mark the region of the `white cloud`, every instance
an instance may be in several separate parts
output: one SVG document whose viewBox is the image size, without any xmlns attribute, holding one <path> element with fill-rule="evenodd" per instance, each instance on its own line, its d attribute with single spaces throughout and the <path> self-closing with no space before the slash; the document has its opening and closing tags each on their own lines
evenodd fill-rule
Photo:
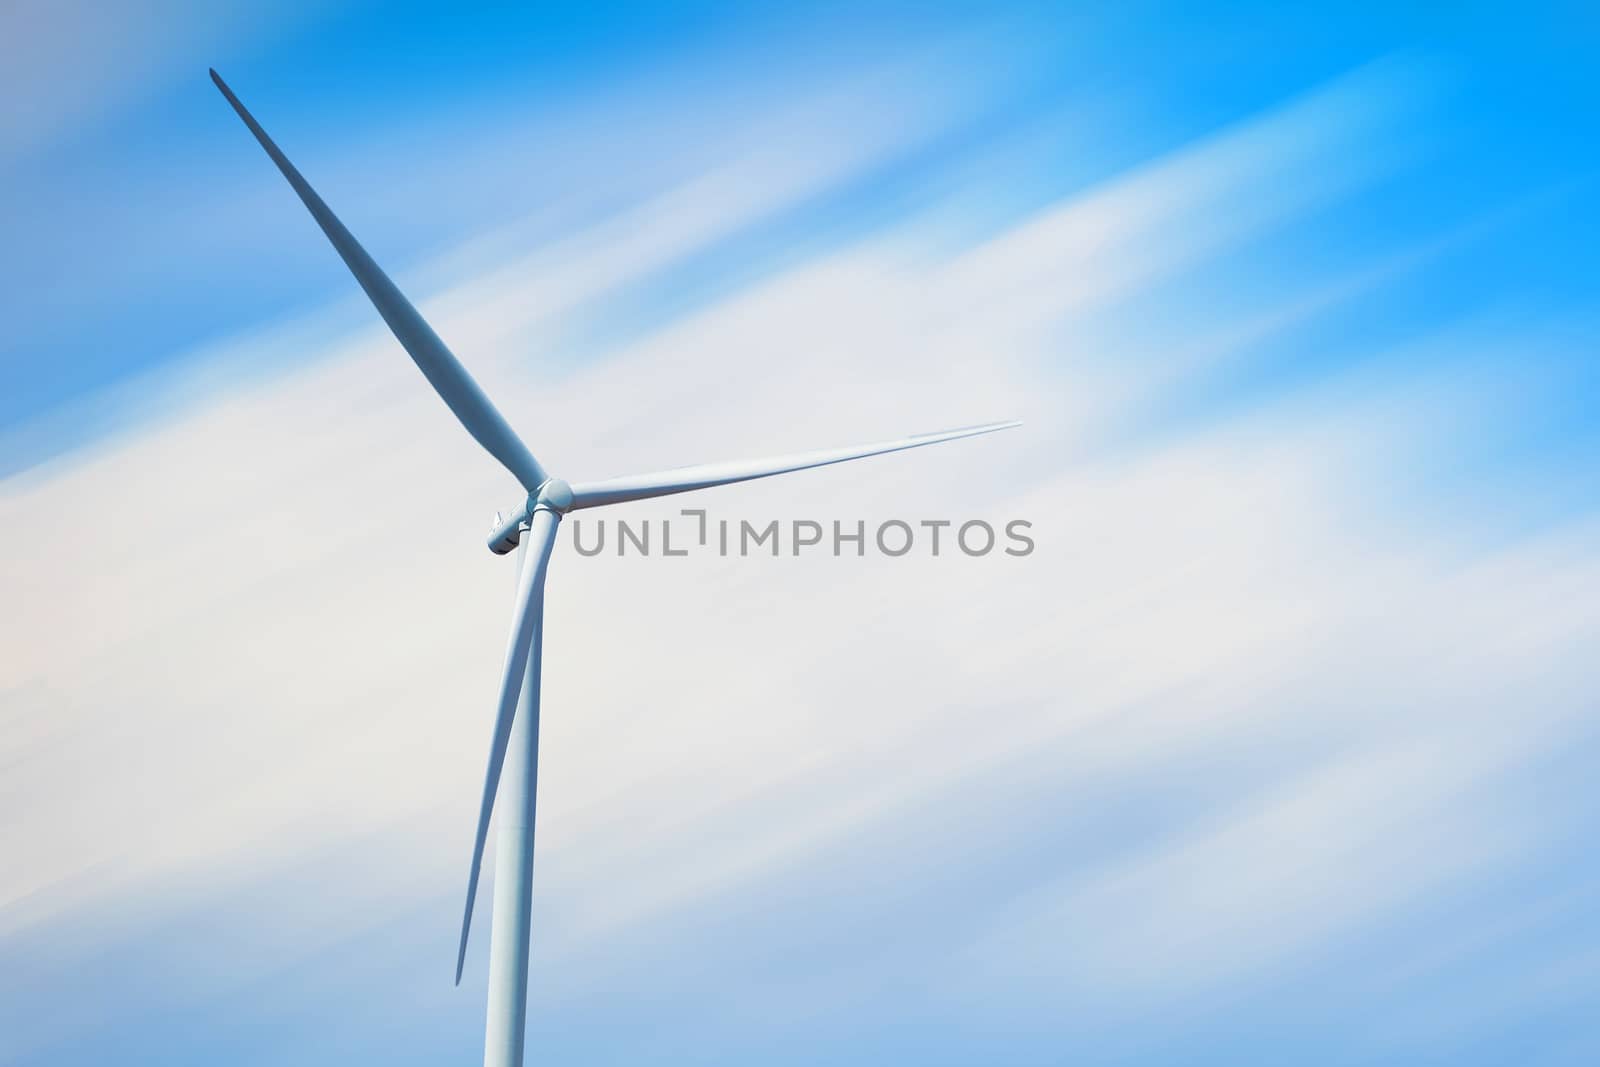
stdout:
<svg viewBox="0 0 1600 1067">
<path fill-rule="evenodd" d="M 183 72 L 201 73 L 219 48 L 251 34 L 259 39 L 290 19 L 286 7 L 243 4 L 212 7 L 168 0 L 135 6 L 98 3 L 87 0 L 45 3 L 38 0 L 13 0 L 0 14 L 0 94 L 13 103 L 0 114 L 0 171 L 30 154 L 41 151 L 161 88 Z"/>
<path fill-rule="evenodd" d="M 540 818 L 540 959 L 580 960 L 587 944 L 804 864 L 830 842 L 864 833 L 913 879 L 961 861 L 960 847 L 1009 832 L 982 819 L 982 791 L 1026 771 L 1072 797 L 1081 778 L 1154 793 L 1175 769 L 1204 784 L 1192 812 L 1114 854 L 1050 856 L 1021 904 L 972 918 L 972 983 L 1013 984 L 1017 970 L 1144 993 L 1264 973 L 1483 865 L 1512 862 L 1536 837 L 1528 812 L 1494 802 L 1495 783 L 1562 739 L 1589 689 L 1600 566 L 1586 527 L 1490 549 L 1449 528 L 1449 517 L 1392 509 L 1380 492 L 1397 438 L 1387 412 L 1331 390 L 1281 410 L 1120 451 L 1098 446 L 1089 429 L 1160 383 L 1161 367 L 1056 363 L 1039 331 L 1089 302 L 1112 299 L 1360 181 L 1335 161 L 1386 158 L 1392 140 L 1367 124 L 1393 85 L 1370 72 L 1052 210 L 950 263 L 907 265 L 903 233 L 848 248 L 735 294 L 572 373 L 545 374 L 531 361 L 561 311 L 758 213 L 795 187 L 719 175 L 514 268 L 496 262 L 429 305 L 438 325 L 554 469 L 574 477 L 859 439 L 1011 414 L 1029 420 L 1025 432 L 707 494 L 704 505 L 727 517 L 1027 517 L 1040 545 L 1029 559 L 578 559 L 564 536 L 551 578 Z M 0 572 L 4 783 L 0 920 L 10 933 L 225 881 L 270 877 L 294 858 L 371 833 L 402 830 L 411 850 L 391 863 L 389 906 L 449 890 L 461 879 L 505 621 L 510 568 L 481 549 L 483 521 L 514 494 L 376 329 L 288 376 L 220 395 L 92 454 L 4 483 Z M 949 841 L 895 840 L 884 825 L 955 798 Z M 808 157 L 802 185 L 838 174 Z"/>
</svg>

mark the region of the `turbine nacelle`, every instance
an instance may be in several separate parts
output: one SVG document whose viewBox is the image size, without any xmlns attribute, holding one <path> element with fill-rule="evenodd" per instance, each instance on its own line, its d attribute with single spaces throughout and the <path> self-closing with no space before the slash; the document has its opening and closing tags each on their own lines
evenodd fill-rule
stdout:
<svg viewBox="0 0 1600 1067">
<path fill-rule="evenodd" d="M 490 551 L 498 555 L 510 554 L 520 543 L 522 532 L 525 528 L 533 509 L 532 497 L 509 515 L 496 511 L 487 543 Z"/>
</svg>

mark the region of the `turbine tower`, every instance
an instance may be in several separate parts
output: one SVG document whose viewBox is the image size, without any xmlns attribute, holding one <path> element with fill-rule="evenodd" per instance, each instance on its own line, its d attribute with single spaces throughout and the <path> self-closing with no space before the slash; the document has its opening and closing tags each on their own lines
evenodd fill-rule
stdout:
<svg viewBox="0 0 1600 1067">
<path fill-rule="evenodd" d="M 501 807 L 492 920 L 484 1064 L 488 1067 L 521 1067 L 525 1026 L 537 772 L 543 601 L 546 575 L 559 522 L 570 511 L 658 497 L 776 475 L 978 435 L 1021 425 L 1014 421 L 985 424 L 862 445 L 751 460 L 707 464 L 570 485 L 547 472 L 433 330 L 301 175 L 213 69 L 212 80 L 293 188 L 411 359 L 464 427 L 521 485 L 527 495 L 492 531 L 487 546 L 498 555 L 518 550 L 515 605 L 472 851 L 455 975 L 460 984 L 490 818 L 498 795 Z"/>
</svg>

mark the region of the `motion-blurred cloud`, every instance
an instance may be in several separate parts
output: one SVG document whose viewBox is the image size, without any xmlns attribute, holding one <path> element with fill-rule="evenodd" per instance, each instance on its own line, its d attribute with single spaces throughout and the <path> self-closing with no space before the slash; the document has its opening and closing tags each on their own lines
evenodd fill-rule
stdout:
<svg viewBox="0 0 1600 1067">
<path fill-rule="evenodd" d="M 802 255 L 770 257 L 785 220 L 923 158 L 954 125 L 868 121 L 839 101 L 912 98 L 925 66 L 787 111 L 757 141 L 553 236 L 538 219 L 451 247 L 397 277 L 553 469 L 588 476 L 1016 416 L 1023 432 L 706 496 L 713 518 L 1030 520 L 1039 548 L 1028 557 L 571 558 L 550 585 L 563 626 L 548 638 L 530 1046 L 558 1059 L 1006 1061 L 1231 1054 L 1287 1041 L 1312 1062 L 1462 1052 L 1538 1024 L 1551 1061 L 1594 1045 L 1581 994 L 1600 978 L 1595 865 L 1581 851 L 1597 812 L 1589 781 L 1600 571 L 1592 508 L 1532 505 L 1492 469 L 1467 493 L 1446 457 L 1468 454 L 1485 420 L 1531 427 L 1570 376 L 1570 317 L 1479 308 L 1414 320 L 1403 337 L 1317 337 L 1319 325 L 1419 276 L 1496 224 L 1479 212 L 1428 235 L 1358 247 L 1347 262 L 1277 269 L 1302 232 L 1400 182 L 1437 131 L 1440 81 L 1429 64 L 1394 57 L 1359 67 L 952 244 L 947 215 L 993 177 L 976 165 Z M 416 1059 L 473 1052 L 481 997 L 447 981 L 508 583 L 478 535 L 515 491 L 444 413 L 387 336 L 343 302 L 245 332 L 123 388 L 115 404 L 159 411 L 0 482 L 0 708 L 1 1057 L 7 1061 Z M 256 221 L 317 241 L 286 191 Z M 362 234 L 361 179 L 322 188 Z M 1562 467 L 1533 461 L 1529 480 L 1563 494 Z M 239 86 L 293 154 L 294 131 Z M 1173 408 L 1174 385 L 1213 395 L 1211 404 Z M 1207 288 L 1233 279 L 1242 302 L 1211 304 Z M 632 518 L 677 516 L 669 501 L 630 509 Z M 1311 353 L 1322 373 L 1272 377 Z M 761 272 L 714 269 L 746 254 Z"/>
</svg>

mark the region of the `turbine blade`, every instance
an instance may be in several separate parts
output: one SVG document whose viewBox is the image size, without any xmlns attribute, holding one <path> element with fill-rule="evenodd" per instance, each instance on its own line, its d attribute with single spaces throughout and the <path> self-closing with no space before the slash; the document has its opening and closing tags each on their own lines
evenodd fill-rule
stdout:
<svg viewBox="0 0 1600 1067">
<path fill-rule="evenodd" d="M 542 508 L 534 513 L 528 533 L 523 538 L 524 554 L 519 572 L 513 619 L 472 854 L 455 978 L 456 984 L 460 983 L 488 830 L 518 703 L 534 650 L 539 644 L 536 633 L 541 623 L 545 577 L 559 519 L 554 512 Z M 530 696 L 537 701 L 537 688 Z"/>
<path fill-rule="evenodd" d="M 699 465 L 572 485 L 573 509 L 596 507 L 669 495 L 797 471 L 984 434 L 1019 426 L 1020 422 L 1008 421 L 961 428 L 856 446 L 758 459 Z"/>
<path fill-rule="evenodd" d="M 419 313 L 367 253 L 264 131 L 215 70 L 210 72 L 213 81 L 291 185 L 408 354 L 467 431 L 532 493 L 547 479 L 546 472 L 479 387 Z"/>
</svg>

